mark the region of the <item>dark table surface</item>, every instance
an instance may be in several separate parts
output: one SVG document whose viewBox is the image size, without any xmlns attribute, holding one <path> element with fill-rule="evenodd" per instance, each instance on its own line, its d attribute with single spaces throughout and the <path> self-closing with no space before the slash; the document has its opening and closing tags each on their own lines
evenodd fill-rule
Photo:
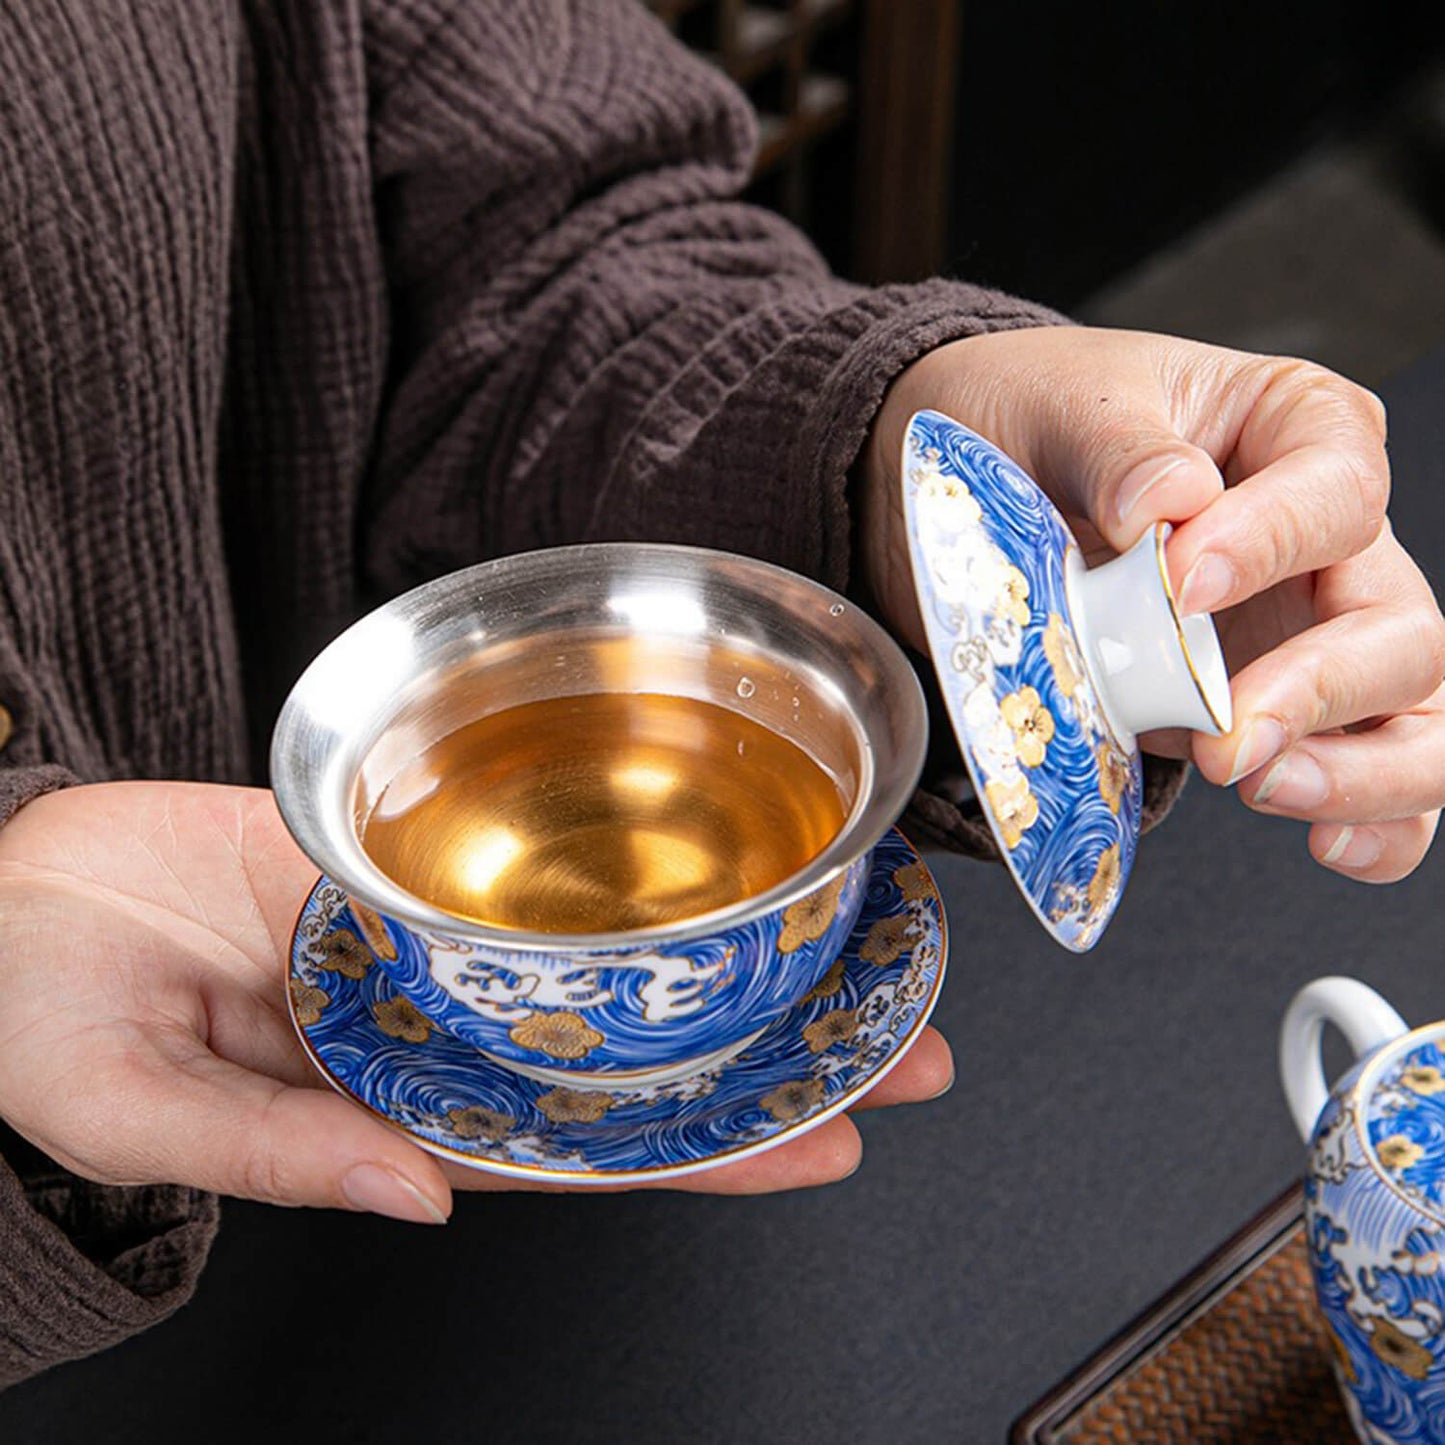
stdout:
<svg viewBox="0 0 1445 1445">
<path fill-rule="evenodd" d="M 109 1353 L 53 1372 L 0 1397 L 0 1441 L 13 1442 L 469 1441 L 664 1444 L 693 1441 L 1003 1442 L 1010 1420 L 1287 1184 L 1303 1160 L 1276 1083 L 1275 1030 L 1290 993 L 1318 973 L 1347 972 L 1378 986 L 1413 1023 L 1445 1016 L 1440 930 L 1445 854 L 1439 847 L 1409 881 L 1384 889 L 1348 883 L 1308 858 L 1303 825 L 1261 818 L 1196 777 L 1166 826 L 1146 840 L 1120 913 L 1098 949 L 1079 959 L 1050 944 L 1000 869 L 933 856 L 953 924 L 950 977 L 936 1018 L 958 1054 L 958 1085 L 940 1102 L 862 1116 L 866 1163 L 850 1181 L 822 1191 L 744 1201 L 652 1193 L 610 1196 L 460 1196 L 452 1225 L 432 1232 L 372 1218 L 231 1204 L 198 1298 L 172 1322 Z M 1440 588 L 1445 573 L 1445 349 L 1384 389 L 1392 411 L 1396 528 Z"/>
</svg>

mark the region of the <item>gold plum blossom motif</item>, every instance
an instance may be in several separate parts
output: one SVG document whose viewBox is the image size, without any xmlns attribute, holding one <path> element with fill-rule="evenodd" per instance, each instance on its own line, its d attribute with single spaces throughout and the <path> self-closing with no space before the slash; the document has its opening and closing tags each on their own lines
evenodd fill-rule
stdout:
<svg viewBox="0 0 1445 1445">
<path fill-rule="evenodd" d="M 329 933 L 319 941 L 317 946 L 321 956 L 317 961 L 317 967 L 325 971 L 335 972 L 351 980 L 361 980 L 374 962 L 371 952 L 361 940 L 349 929 L 341 928 Z"/>
<path fill-rule="evenodd" d="M 1020 762 L 1029 767 L 1038 767 L 1044 760 L 1048 744 L 1055 735 L 1055 723 L 1052 715 L 1042 703 L 1037 690 L 1030 685 L 1000 699 L 999 711 L 1013 734 L 1016 754 Z"/>
<path fill-rule="evenodd" d="M 1083 680 L 1083 664 L 1074 634 L 1058 613 L 1050 613 L 1043 637 L 1044 651 L 1060 691 L 1065 697 L 1073 698 Z"/>
<path fill-rule="evenodd" d="M 808 896 L 793 903 L 784 911 L 782 928 L 777 945 L 779 952 L 791 954 L 806 943 L 820 939 L 833 921 L 847 874 L 840 874 L 837 878 Z"/>
<path fill-rule="evenodd" d="M 1006 567 L 995 604 L 994 611 L 1010 618 L 1022 626 L 1029 622 L 1031 614 L 1029 603 L 1030 585 L 1026 575 L 1018 568 L 1010 564 Z"/>
<path fill-rule="evenodd" d="M 1131 778 L 1131 769 L 1129 759 L 1105 741 L 1097 746 L 1096 755 L 1099 772 L 1099 784 L 1101 796 L 1113 814 L 1119 814 L 1122 798 Z"/>
<path fill-rule="evenodd" d="M 912 920 L 907 912 L 878 920 L 873 924 L 859 952 L 859 959 L 879 967 L 891 965 L 899 958 L 907 945 L 912 931 Z"/>
<path fill-rule="evenodd" d="M 1399 1370 L 1414 1380 L 1424 1380 L 1428 1374 L 1433 1360 L 1429 1351 L 1408 1335 L 1389 1319 L 1377 1318 L 1368 1340 L 1371 1350 L 1382 1362 Z"/>
<path fill-rule="evenodd" d="M 846 966 L 844 958 L 839 958 L 832 964 L 819 982 L 804 997 L 802 1002 L 808 1002 L 835 996 L 841 989 Z"/>
<path fill-rule="evenodd" d="M 914 901 L 927 900 L 933 896 L 932 880 L 926 865 L 920 860 L 900 867 L 894 871 L 893 880 L 906 901 Z"/>
<path fill-rule="evenodd" d="M 406 998 L 399 996 L 386 1001 L 374 1003 L 372 1011 L 378 1025 L 384 1034 L 412 1044 L 425 1043 L 429 1038 L 434 1024 Z"/>
<path fill-rule="evenodd" d="M 1024 777 L 1018 776 L 1008 780 L 992 780 L 987 783 L 985 790 L 989 805 L 1003 834 L 1006 847 L 1011 850 L 1018 846 L 1025 832 L 1037 821 L 1039 814 L 1038 802 Z"/>
<path fill-rule="evenodd" d="M 581 1059 L 597 1046 L 605 1042 L 605 1036 L 574 1012 L 559 1012 L 550 1014 L 536 1013 L 509 1030 L 509 1038 L 520 1047 L 567 1060 Z"/>
<path fill-rule="evenodd" d="M 783 1084 L 759 1100 L 760 1106 L 780 1122 L 791 1122 L 801 1119 L 814 1112 L 822 1105 L 824 1097 L 824 1086 L 821 1080 L 797 1080 Z"/>
<path fill-rule="evenodd" d="M 822 1016 L 801 1031 L 811 1053 L 820 1054 L 840 1043 L 846 1043 L 852 1039 L 858 1028 L 858 1009 L 836 1009 Z"/>
<path fill-rule="evenodd" d="M 515 1123 L 514 1117 L 482 1106 L 470 1106 L 462 1108 L 451 1108 L 446 1113 L 454 1134 L 459 1138 L 469 1140 L 480 1140 L 490 1143 L 497 1143 L 510 1132 Z"/>
<path fill-rule="evenodd" d="M 574 1123 L 595 1123 L 603 1118 L 616 1101 L 612 1095 L 604 1092 L 556 1087 L 537 1099 L 537 1107 L 553 1124 Z"/>
<path fill-rule="evenodd" d="M 1445 1076 L 1439 1067 L 1431 1065 L 1415 1065 L 1403 1070 L 1400 1079 L 1402 1086 L 1417 1094 L 1429 1096 L 1445 1091 Z"/>
<path fill-rule="evenodd" d="M 330 995 L 324 990 L 318 987 L 305 985 L 298 979 L 292 978 L 289 983 L 290 996 L 296 1022 L 306 1028 L 319 1022 L 322 1013 L 331 1000 Z"/>
<path fill-rule="evenodd" d="M 1375 1153 L 1382 1167 L 1388 1170 L 1403 1170 L 1411 1167 L 1423 1157 L 1425 1151 L 1421 1146 L 1402 1134 L 1397 1133 L 1379 1141 L 1375 1147 Z"/>
<path fill-rule="evenodd" d="M 1090 911 L 1097 913 L 1107 905 L 1119 888 L 1121 875 L 1120 846 L 1116 843 L 1103 850 L 1099 858 L 1094 874 L 1087 887 L 1087 895 Z"/>
<path fill-rule="evenodd" d="M 377 956 L 388 961 L 397 959 L 397 951 L 388 934 L 380 914 L 373 909 L 348 895 L 348 902 L 368 947 Z"/>
</svg>

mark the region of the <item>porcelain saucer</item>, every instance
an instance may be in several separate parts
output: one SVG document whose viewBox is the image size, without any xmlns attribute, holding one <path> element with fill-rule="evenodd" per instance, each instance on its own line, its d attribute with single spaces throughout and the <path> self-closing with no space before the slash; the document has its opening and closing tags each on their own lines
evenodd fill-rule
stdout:
<svg viewBox="0 0 1445 1445">
<path fill-rule="evenodd" d="M 915 582 L 935 668 L 978 800 L 1005 861 L 1041 923 L 1057 941 L 1078 952 L 1093 946 L 1114 912 L 1132 867 L 1141 826 L 1142 764 L 1135 740 L 1114 728 L 1084 662 L 1069 583 L 1085 569 L 1073 537 L 1051 501 L 1009 457 L 963 425 L 937 412 L 920 412 L 910 423 L 904 445 L 903 490 Z"/>
<path fill-rule="evenodd" d="M 372 956 L 343 890 L 322 877 L 303 907 L 292 942 L 289 993 L 291 1013 L 305 1050 L 330 1085 L 433 1153 L 463 1165 L 516 1177 L 586 1186 L 653 1181 L 694 1173 L 774 1148 L 853 1105 L 894 1067 L 933 1011 L 944 973 L 947 947 L 944 908 L 926 863 L 896 829 L 876 846 L 859 922 L 831 970 L 805 998 L 736 1057 L 688 1077 L 652 1086 L 601 1090 L 555 1086 L 519 1075 L 443 1030 L 396 991 Z"/>
</svg>

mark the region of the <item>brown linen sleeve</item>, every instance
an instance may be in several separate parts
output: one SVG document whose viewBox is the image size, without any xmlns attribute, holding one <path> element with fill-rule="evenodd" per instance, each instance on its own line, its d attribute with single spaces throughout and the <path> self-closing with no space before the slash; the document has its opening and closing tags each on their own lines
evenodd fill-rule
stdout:
<svg viewBox="0 0 1445 1445">
<path fill-rule="evenodd" d="M 0 826 L 4 825 L 26 803 L 36 797 L 74 784 L 79 781 L 67 768 L 51 764 L 0 768 Z"/>
<path fill-rule="evenodd" d="M 216 1196 L 182 1186 L 110 1187 L 83 1181 L 56 1165 L 8 1129 L 0 1125 L 0 1309 L 0 1390 L 56 1364 L 100 1351 L 168 1317 L 191 1297 L 219 1223 Z"/>
<path fill-rule="evenodd" d="M 168 1316 L 191 1297 L 219 1222 L 215 1197 L 180 1185 L 127 1188 L 105 1186 L 78 1179 L 0 1122 L 0 1390 L 56 1364 L 102 1350 Z M 0 826 L 32 798 L 79 781 L 67 770 L 54 764 L 0 769 Z"/>
<path fill-rule="evenodd" d="M 958 281 L 866 289 L 834 278 L 806 240 L 779 217 L 735 199 L 748 178 L 757 135 L 748 103 L 724 78 L 674 41 L 634 0 L 572 0 L 480 7 L 423 0 L 374 8 L 368 52 L 378 213 L 394 319 L 391 387 L 363 514 L 362 559 L 370 582 L 385 594 L 489 555 L 569 542 L 626 538 L 691 542 L 759 556 L 849 590 L 849 477 L 889 383 L 918 356 L 947 341 L 980 332 L 1062 323 L 1049 309 Z M 916 817 L 933 841 L 982 856 L 994 855 L 985 827 L 950 795 L 921 794 Z M 1152 768 L 1152 821 L 1179 785 L 1181 768 Z"/>
</svg>

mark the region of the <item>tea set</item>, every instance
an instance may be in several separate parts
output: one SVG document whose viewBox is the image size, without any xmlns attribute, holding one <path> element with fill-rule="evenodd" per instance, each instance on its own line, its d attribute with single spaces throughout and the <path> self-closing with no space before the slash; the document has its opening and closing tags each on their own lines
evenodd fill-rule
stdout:
<svg viewBox="0 0 1445 1445">
<path fill-rule="evenodd" d="M 946 960 L 944 908 L 926 864 L 896 828 L 922 772 L 928 723 L 920 679 L 892 637 L 852 602 L 809 580 L 757 560 L 689 547 L 602 543 L 511 556 L 440 577 L 376 609 L 328 644 L 296 683 L 277 722 L 271 754 L 272 783 L 287 826 L 322 873 L 293 934 L 289 982 L 292 1014 L 305 1049 L 330 1084 L 436 1153 L 497 1172 L 595 1185 L 682 1175 L 782 1143 L 853 1103 L 886 1074 L 925 1024 L 938 996 Z M 1117 908 L 1139 837 L 1142 787 L 1137 733 L 1156 726 L 1228 728 L 1228 680 L 1210 619 L 1180 617 L 1163 564 L 1164 528 L 1112 563 L 1088 570 L 1053 504 L 1003 452 L 941 413 L 922 412 L 907 429 L 902 472 L 914 572 L 939 683 L 984 812 L 1025 898 L 1053 937 L 1075 951 L 1092 946 Z M 808 864 L 764 891 L 693 918 L 610 934 L 527 932 L 449 913 L 380 868 L 363 844 L 366 821 L 391 781 L 420 753 L 491 711 L 590 692 L 655 693 L 728 707 L 795 744 L 834 781 L 846 809 L 843 824 Z"/>
<path fill-rule="evenodd" d="M 369 613 L 326 647 L 297 682 L 278 719 L 271 754 L 272 784 L 288 827 L 322 874 L 300 912 L 290 951 L 289 1005 L 303 1048 L 328 1084 L 438 1156 L 488 1172 L 584 1187 L 675 1179 L 779 1146 L 856 1103 L 898 1063 L 935 1008 L 948 959 L 945 909 L 927 864 L 896 826 L 923 771 L 927 722 L 921 682 L 896 642 L 852 602 L 811 581 L 756 560 L 691 547 L 597 543 L 501 558 L 429 582 Z M 1229 677 L 1212 619 L 1181 614 L 1164 564 L 1168 525 L 1153 526 L 1124 554 L 1090 567 L 1056 507 L 1011 458 L 956 420 L 928 410 L 912 418 L 902 448 L 902 492 L 911 563 L 934 674 L 982 813 L 1022 897 L 1052 939 L 1075 953 L 1095 946 L 1117 910 L 1135 858 L 1142 813 L 1141 734 L 1168 727 L 1223 734 L 1231 728 Z M 377 866 L 362 843 L 367 818 L 391 780 L 424 750 L 492 711 L 593 692 L 653 693 L 725 706 L 798 745 L 837 785 L 845 822 L 806 866 L 759 893 L 692 918 L 609 934 L 529 932 L 447 912 Z M 1320 980 L 1298 997 L 1285 1020 L 1281 1064 L 1291 1110 L 1310 1144 L 1309 1239 L 1339 1375 L 1360 1439 L 1380 1443 L 1444 1439 L 1445 1352 L 1445 1024 L 1412 1033 L 1382 999 L 1352 980 Z M 1329 1092 L 1319 1067 L 1319 1034 L 1327 1019 L 1344 1029 L 1362 1060 Z"/>
</svg>

